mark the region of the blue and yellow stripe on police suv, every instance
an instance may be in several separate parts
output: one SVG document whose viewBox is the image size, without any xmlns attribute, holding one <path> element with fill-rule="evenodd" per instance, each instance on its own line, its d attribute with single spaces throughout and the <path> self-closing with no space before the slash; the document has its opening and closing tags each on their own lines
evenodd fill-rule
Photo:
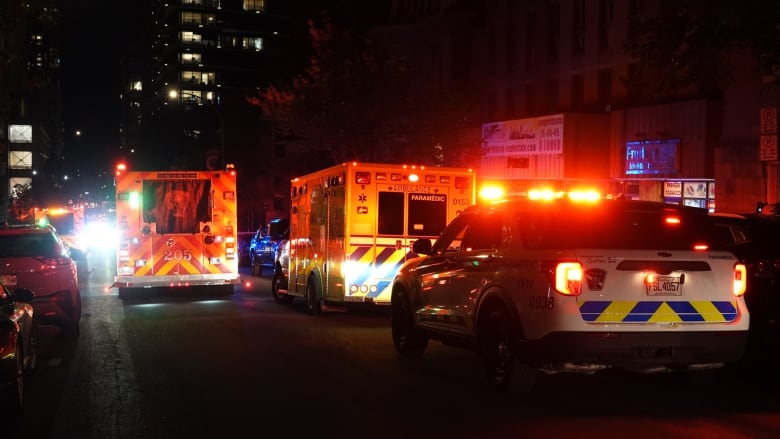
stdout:
<svg viewBox="0 0 780 439">
<path fill-rule="evenodd" d="M 737 318 L 737 308 L 735 302 L 727 301 L 586 301 L 579 305 L 580 314 L 585 321 L 596 323 L 660 323 L 731 322 Z"/>
</svg>

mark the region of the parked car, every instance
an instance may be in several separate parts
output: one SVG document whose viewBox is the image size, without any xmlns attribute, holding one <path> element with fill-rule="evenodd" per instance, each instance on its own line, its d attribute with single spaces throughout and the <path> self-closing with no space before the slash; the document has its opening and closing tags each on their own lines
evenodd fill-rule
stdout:
<svg viewBox="0 0 780 439">
<path fill-rule="evenodd" d="M 285 291 L 288 289 L 289 269 L 290 243 L 291 242 L 287 239 L 280 241 L 275 254 L 275 265 L 274 274 L 271 285 L 273 298 L 280 303 L 284 303 L 292 301 L 293 297 L 286 294 L 279 294 L 280 291 Z"/>
<path fill-rule="evenodd" d="M 277 218 L 270 221 L 268 225 L 260 226 L 250 242 L 249 253 L 251 267 L 253 276 L 261 276 L 264 269 L 268 269 L 273 270 L 275 265 L 275 255 L 279 242 L 289 237 L 289 220 Z"/>
<path fill-rule="evenodd" d="M 29 289 L 19 288 L 12 291 L 0 284 L 0 394 L 1 406 L 10 407 L 14 412 L 22 408 L 24 397 L 24 387 L 25 375 L 30 371 L 35 368 L 37 360 L 37 336 L 36 327 L 33 321 L 34 311 L 31 303 L 35 296 Z"/>
<path fill-rule="evenodd" d="M 610 367 L 639 372 L 716 370 L 741 359 L 747 343 L 750 316 L 743 296 L 745 268 L 732 253 L 707 249 L 714 238 L 707 210 L 648 201 L 610 200 L 579 202 L 567 199 L 541 200 L 522 199 L 469 206 L 435 240 L 419 239 L 412 244 L 413 253 L 424 256 L 405 262 L 394 279 L 391 306 L 391 333 L 396 350 L 403 355 L 420 355 L 432 338 L 448 345 L 472 348 L 483 356 L 490 382 L 497 391 L 532 389 L 537 373 L 593 373 Z"/>
<path fill-rule="evenodd" d="M 43 324 L 51 324 L 59 326 L 67 337 L 78 337 L 82 305 L 76 264 L 69 255 L 68 250 L 52 228 L 47 226 L 24 225 L 0 227 L 0 283 L 9 288 L 25 288 L 35 292 L 35 298 L 32 303 L 36 321 Z"/>
<path fill-rule="evenodd" d="M 757 349 L 762 349 L 769 344 L 780 345 L 780 325 L 780 217 L 772 215 L 754 214 L 711 213 L 711 217 L 719 231 L 717 245 L 735 254 L 747 266 L 747 290 L 745 294 L 745 300 L 751 315 L 751 335 Z"/>
<path fill-rule="evenodd" d="M 246 267 L 250 266 L 249 248 L 252 238 L 255 234 L 255 232 L 238 232 L 238 250 L 239 260 L 238 258 L 239 267 Z"/>
</svg>

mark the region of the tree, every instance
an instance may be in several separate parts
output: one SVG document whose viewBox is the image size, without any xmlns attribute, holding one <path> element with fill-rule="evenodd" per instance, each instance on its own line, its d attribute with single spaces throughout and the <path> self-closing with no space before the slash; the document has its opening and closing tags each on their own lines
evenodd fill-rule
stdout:
<svg viewBox="0 0 780 439">
<path fill-rule="evenodd" d="M 780 0 L 752 0 L 749 6 L 744 3 L 731 0 L 680 0 L 672 2 L 662 2 L 663 8 L 660 15 L 652 18 L 638 15 L 631 18 L 631 30 L 625 49 L 636 62 L 634 70 L 627 80 L 627 84 L 634 95 L 654 99 L 662 99 L 685 94 L 710 95 L 717 94 L 733 80 L 729 54 L 735 51 L 748 51 L 756 61 L 761 75 L 765 77 L 767 86 L 780 87 Z"/>
<path fill-rule="evenodd" d="M 367 37 L 339 26 L 325 13 L 319 23 L 309 20 L 309 27 L 312 55 L 308 67 L 293 79 L 289 87 L 268 86 L 256 96 L 248 98 L 251 104 L 259 106 L 264 118 L 275 123 L 277 128 L 287 139 L 297 139 L 287 144 L 309 156 L 317 156 L 316 152 L 326 151 L 332 163 L 354 160 L 430 164 L 441 158 L 442 145 L 455 145 L 456 127 L 463 121 L 470 103 L 478 101 L 465 93 L 451 90 L 446 93 L 426 86 L 426 82 L 407 63 Z"/>
</svg>

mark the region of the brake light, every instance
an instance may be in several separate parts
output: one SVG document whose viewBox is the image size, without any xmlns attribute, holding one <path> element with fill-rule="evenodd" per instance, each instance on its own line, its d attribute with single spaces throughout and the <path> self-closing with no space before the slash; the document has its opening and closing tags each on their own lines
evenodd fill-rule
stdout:
<svg viewBox="0 0 780 439">
<path fill-rule="evenodd" d="M 581 294 L 582 288 L 583 270 L 581 264 L 577 262 L 561 262 L 556 265 L 555 272 L 555 288 L 560 294 L 576 296 Z"/>
<path fill-rule="evenodd" d="M 43 265 L 51 267 L 65 266 L 69 266 L 71 264 L 71 260 L 67 258 L 55 257 L 57 258 L 45 257 L 35 257 L 34 259 L 42 263 Z"/>
<path fill-rule="evenodd" d="M 733 290 L 733 294 L 738 297 L 742 296 L 746 290 L 747 271 L 745 265 L 741 263 L 736 263 L 734 269 Z"/>
</svg>

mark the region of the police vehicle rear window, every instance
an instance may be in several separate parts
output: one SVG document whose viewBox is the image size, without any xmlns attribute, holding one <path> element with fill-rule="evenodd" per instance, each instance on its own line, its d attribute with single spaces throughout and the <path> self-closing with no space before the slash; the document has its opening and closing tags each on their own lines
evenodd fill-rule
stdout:
<svg viewBox="0 0 780 439">
<path fill-rule="evenodd" d="M 689 215 L 676 211 L 616 209 L 603 208 L 581 209 L 562 209 L 558 210 L 544 209 L 524 213 L 516 217 L 517 228 L 520 232 L 523 247 L 537 249 L 596 248 L 623 249 L 692 249 L 695 244 L 710 244 L 712 235 L 711 225 L 703 215 Z"/>
</svg>

